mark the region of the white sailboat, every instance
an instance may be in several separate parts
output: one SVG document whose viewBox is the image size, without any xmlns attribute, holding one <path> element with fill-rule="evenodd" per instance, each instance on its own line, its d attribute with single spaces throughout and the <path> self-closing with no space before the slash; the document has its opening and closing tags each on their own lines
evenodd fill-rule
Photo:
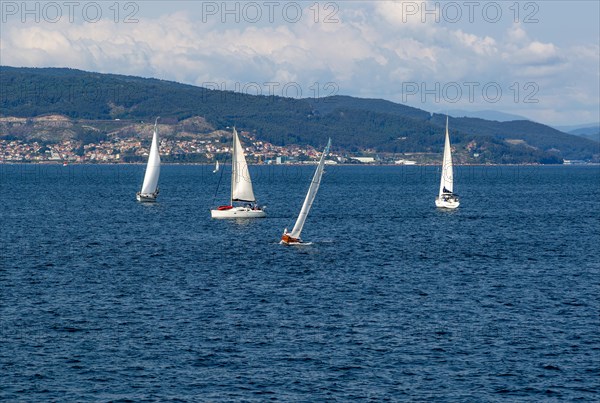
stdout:
<svg viewBox="0 0 600 403">
<path fill-rule="evenodd" d="M 220 206 L 216 209 L 211 210 L 211 217 L 216 219 L 247 218 L 263 218 L 267 216 L 264 210 L 256 204 L 256 199 L 253 192 L 252 182 L 250 177 L 247 163 L 245 158 L 244 151 L 239 139 L 238 134 L 234 126 L 233 131 L 232 164 L 231 191 L 230 205 Z M 233 202 L 240 202 L 247 204 L 243 206 L 234 206 Z"/>
<path fill-rule="evenodd" d="M 217 159 L 215 166 L 215 170 L 214 168 L 213 173 L 217 173 L 218 172 L 220 167 L 219 168 L 219 163 Z"/>
<path fill-rule="evenodd" d="M 160 172 L 160 165 L 159 144 L 157 126 L 158 118 L 157 116 L 155 123 L 153 136 L 144 179 L 142 187 L 140 192 L 137 192 L 136 197 L 139 202 L 155 202 L 159 192 L 158 183 Z"/>
<path fill-rule="evenodd" d="M 460 203 L 459 200 L 458 195 L 453 193 L 453 168 L 449 135 L 448 128 L 448 118 L 447 116 L 445 136 L 445 142 L 442 166 L 442 171 L 439 192 L 439 194 L 435 201 L 437 208 L 446 208 L 453 209 L 458 207 Z"/>
<path fill-rule="evenodd" d="M 321 179 L 323 173 L 325 158 L 329 151 L 331 140 L 330 138 L 323 152 L 318 164 L 297 220 L 291 232 L 288 232 L 287 228 L 285 229 L 280 244 L 291 245 L 308 244 L 302 241 L 300 237 L 305 221 L 315 198 L 320 185 Z"/>
</svg>

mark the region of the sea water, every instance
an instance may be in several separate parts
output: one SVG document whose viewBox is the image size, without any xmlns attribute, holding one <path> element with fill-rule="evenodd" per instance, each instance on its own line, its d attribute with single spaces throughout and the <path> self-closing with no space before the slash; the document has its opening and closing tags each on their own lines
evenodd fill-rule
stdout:
<svg viewBox="0 0 600 403">
<path fill-rule="evenodd" d="M 162 166 L 158 203 L 142 205 L 134 200 L 143 178 L 144 165 L 0 165 L 0 401 L 314 401 L 355 399 L 452 402 L 598 400 L 600 391 L 600 167 L 566 167 L 521 166 L 457 167 L 455 173 L 455 190 L 461 197 L 461 207 L 451 212 L 434 208 L 439 185 L 439 167 L 365 166 L 328 166 L 302 235 L 310 246 L 286 247 L 278 243 L 284 228 L 292 228 L 314 172 L 314 166 L 250 166 L 255 193 L 269 218 L 243 221 L 211 220 L 209 210 L 229 201 L 229 167 L 213 175 L 213 166 Z"/>
</svg>

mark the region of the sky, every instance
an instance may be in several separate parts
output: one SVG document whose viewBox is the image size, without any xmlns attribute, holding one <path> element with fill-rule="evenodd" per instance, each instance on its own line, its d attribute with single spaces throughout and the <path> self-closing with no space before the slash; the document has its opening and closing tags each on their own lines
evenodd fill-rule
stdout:
<svg viewBox="0 0 600 403">
<path fill-rule="evenodd" d="M 42 67 L 67 67 L 98 72 L 152 77 L 195 85 L 256 94 L 314 98 L 330 95 L 348 95 L 366 98 L 381 98 L 434 112 L 493 110 L 520 115 L 549 125 L 573 125 L 600 121 L 600 1 L 192 1 L 79 1 L 29 2 L 0 0 L 0 65 Z"/>
</svg>

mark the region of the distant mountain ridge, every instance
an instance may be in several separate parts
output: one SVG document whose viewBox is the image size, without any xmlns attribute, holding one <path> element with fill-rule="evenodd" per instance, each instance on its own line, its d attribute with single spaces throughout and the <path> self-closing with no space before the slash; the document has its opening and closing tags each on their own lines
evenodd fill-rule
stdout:
<svg viewBox="0 0 600 403">
<path fill-rule="evenodd" d="M 576 135 L 580 135 L 583 136 L 588 135 L 592 135 L 600 133 L 600 126 L 592 126 L 594 127 L 589 127 L 581 128 L 569 131 L 568 133 Z"/>
<path fill-rule="evenodd" d="M 563 126 L 551 126 L 556 129 L 566 133 L 571 133 L 574 131 L 581 129 L 591 129 L 600 128 L 600 122 L 592 122 L 594 123 L 589 123 L 573 125 Z"/>
<path fill-rule="evenodd" d="M 563 126 L 554 126 L 554 128 L 563 132 L 586 138 L 594 141 L 600 143 L 600 121 L 595 123 L 591 123 L 575 125 Z"/>
<path fill-rule="evenodd" d="M 494 121 L 504 122 L 508 121 L 523 120 L 530 120 L 525 117 L 520 115 L 511 114 L 503 112 L 490 110 L 473 111 L 453 110 L 448 110 L 446 113 L 451 116 L 456 117 L 465 117 L 476 118 Z"/>
<path fill-rule="evenodd" d="M 202 118 L 208 126 L 217 130 L 234 125 L 254 133 L 257 138 L 279 145 L 296 144 L 323 147 L 328 137 L 332 137 L 336 146 L 351 152 L 426 153 L 442 153 L 445 116 L 384 100 L 336 96 L 317 99 L 298 99 L 251 95 L 209 89 L 157 79 L 87 72 L 63 68 L 19 68 L 0 66 L 0 116 L 29 118 L 47 114 L 59 114 L 73 119 L 114 121 L 121 120 L 138 120 L 150 121 L 159 116 L 175 123 L 191 118 Z M 450 118 L 450 131 L 458 163 L 559 163 L 563 159 L 600 160 L 598 142 L 564 133 L 544 125 L 529 121 L 496 122 L 475 118 Z M 12 135 L 13 125 L 0 126 L 0 137 Z M 68 130 L 77 130 L 84 125 L 75 125 Z"/>
<path fill-rule="evenodd" d="M 575 135 L 583 137 L 594 141 L 600 143 L 600 127 L 594 127 L 590 128 L 583 128 L 574 130 L 568 133 Z"/>
</svg>

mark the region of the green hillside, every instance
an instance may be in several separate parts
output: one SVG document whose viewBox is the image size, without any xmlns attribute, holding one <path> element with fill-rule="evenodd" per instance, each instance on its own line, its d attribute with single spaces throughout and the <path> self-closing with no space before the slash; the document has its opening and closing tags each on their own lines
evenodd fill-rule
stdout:
<svg viewBox="0 0 600 403">
<path fill-rule="evenodd" d="M 297 99 L 251 95 L 213 90 L 157 79 L 94 73 L 70 69 L 44 68 L 17 68 L 1 66 L 0 71 L 0 116 L 33 117 L 48 114 L 61 114 L 73 119 L 96 120 L 139 120 L 150 121 L 158 116 L 176 123 L 192 117 L 203 117 L 215 130 L 234 125 L 255 133 L 258 138 L 278 145 L 305 144 L 322 147 L 328 137 L 334 138 L 336 146 L 352 151 L 439 153 L 443 146 L 444 116 L 387 101 L 339 96 L 317 99 Z M 527 121 L 498 122 L 472 118 L 450 118 L 452 140 L 459 161 L 518 163 L 530 162 L 553 163 L 560 162 L 562 158 L 591 160 L 600 158 L 598 143 L 585 138 L 567 134 L 538 123 Z"/>
</svg>

